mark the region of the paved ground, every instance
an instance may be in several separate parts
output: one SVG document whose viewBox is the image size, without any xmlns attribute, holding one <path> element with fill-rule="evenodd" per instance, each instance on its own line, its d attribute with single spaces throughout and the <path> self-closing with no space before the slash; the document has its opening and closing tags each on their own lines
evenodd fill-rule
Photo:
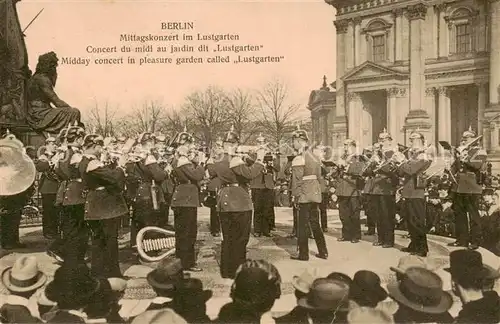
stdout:
<svg viewBox="0 0 500 324">
<path fill-rule="evenodd" d="M 352 276 L 358 269 L 367 269 L 376 272 L 381 278 L 383 285 L 395 279 L 388 267 L 397 265 L 399 258 L 404 255 L 399 249 L 410 242 L 400 232 L 396 236 L 396 249 L 384 249 L 372 246 L 374 236 L 365 236 L 359 244 L 337 242 L 340 232 L 340 223 L 336 210 L 329 210 L 329 231 L 325 234 L 329 253 L 329 260 L 324 260 L 313 257 L 317 250 L 313 240 L 310 241 L 311 259 L 307 262 L 290 260 L 289 256 L 296 251 L 296 240 L 288 238 L 292 224 L 292 213 L 290 208 L 276 208 L 277 231 L 271 237 L 251 238 L 248 247 L 248 258 L 269 260 L 276 265 L 283 279 L 282 289 L 283 293 L 273 309 L 277 313 L 282 313 L 292 308 L 295 304 L 291 282 L 293 276 L 298 275 L 308 268 L 317 268 L 320 275 L 325 276 L 334 271 L 343 272 Z M 220 258 L 220 238 L 213 238 L 208 232 L 208 208 L 199 208 L 198 264 L 203 268 L 204 272 L 193 274 L 204 282 L 206 289 L 212 289 L 214 297 L 208 302 L 209 315 L 214 318 L 221 306 L 229 300 L 230 280 L 220 278 L 218 265 Z M 131 277 L 123 303 L 122 313 L 126 316 L 141 312 L 155 295 L 153 291 L 148 287 L 144 277 L 152 269 L 138 264 L 136 256 L 128 246 L 128 233 L 124 233 L 121 243 L 120 260 L 124 274 Z M 51 276 L 58 267 L 44 252 L 47 242 L 43 239 L 40 228 L 27 228 L 22 230 L 22 240 L 29 245 L 27 250 L 15 251 L 2 257 L 0 261 L 0 271 L 11 265 L 20 254 L 27 253 L 35 255 L 39 258 L 42 270 Z M 451 239 L 429 236 L 430 253 L 426 261 L 435 269 L 439 269 L 448 264 L 449 249 L 445 245 Z M 498 262 L 498 258 L 490 256 L 489 263 Z M 4 287 L 0 285 L 0 295 L 7 293 Z"/>
</svg>

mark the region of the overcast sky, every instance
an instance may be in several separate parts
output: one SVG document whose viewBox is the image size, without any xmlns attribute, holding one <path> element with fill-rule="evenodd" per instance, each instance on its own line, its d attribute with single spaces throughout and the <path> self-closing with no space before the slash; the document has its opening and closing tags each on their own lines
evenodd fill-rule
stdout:
<svg viewBox="0 0 500 324">
<path fill-rule="evenodd" d="M 329 84 L 335 79 L 335 10 L 322 0 L 278 1 L 211 1 L 74 1 L 61 0 L 55 1 L 23 0 L 17 5 L 23 29 L 43 7 L 43 12 L 25 32 L 31 70 L 35 70 L 38 55 L 50 51 L 56 51 L 61 61 L 63 57 L 89 58 L 93 61 L 97 57 L 115 58 L 133 56 L 138 60 L 145 54 L 135 53 L 120 53 L 120 47 L 126 44 L 120 41 L 120 34 L 153 35 L 168 35 L 177 31 L 161 30 L 161 22 L 193 22 L 195 29 L 183 32 L 191 34 L 196 38 L 197 34 L 239 34 L 239 41 L 218 43 L 222 45 L 264 45 L 260 51 L 240 55 L 285 56 L 281 63 L 261 64 L 150 64 L 143 66 L 128 64 L 105 66 L 92 63 L 88 66 L 60 64 L 56 90 L 62 99 L 86 113 L 96 100 L 100 103 L 108 102 L 125 112 L 145 100 L 160 100 L 167 105 L 179 106 L 190 92 L 215 85 L 228 89 L 239 87 L 249 89 L 259 88 L 274 77 L 285 80 L 289 87 L 291 101 L 303 105 L 304 113 L 310 91 L 321 86 L 323 75 L 327 75 Z M 94 47 L 117 46 L 118 53 L 99 55 L 86 53 L 86 48 L 90 45 Z M 207 58 L 216 54 L 184 53 L 181 55 Z M 150 53 L 150 57 L 173 56 L 169 53 Z M 195 48 L 204 42 L 213 48 L 216 43 L 193 41 Z M 171 42 L 161 42 L 170 49 Z M 130 43 L 134 48 L 140 43 Z M 232 60 L 237 54 L 231 54 Z M 151 44 L 157 47 L 158 42 Z"/>
</svg>

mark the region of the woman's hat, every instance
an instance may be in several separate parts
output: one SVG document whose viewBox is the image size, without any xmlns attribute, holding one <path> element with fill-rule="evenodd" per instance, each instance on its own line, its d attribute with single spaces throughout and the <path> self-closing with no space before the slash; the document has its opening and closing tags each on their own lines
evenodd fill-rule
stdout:
<svg viewBox="0 0 500 324">
<path fill-rule="evenodd" d="M 453 303 L 452 296 L 443 290 L 443 283 L 440 277 L 431 271 L 421 267 L 411 267 L 406 270 L 400 281 L 392 282 L 386 285 L 390 296 L 399 303 L 417 311 L 425 313 L 436 314 L 442 313 L 448 311 L 451 307 Z"/>
<path fill-rule="evenodd" d="M 176 283 L 184 278 L 184 274 L 182 264 L 180 259 L 175 259 L 167 258 L 162 260 L 154 270 L 148 273 L 147 278 L 148 283 L 154 288 L 167 290 L 174 289 Z"/>
<path fill-rule="evenodd" d="M 349 300 L 349 288 L 348 284 L 342 281 L 324 278 L 319 278 L 314 281 L 307 296 L 298 300 L 298 305 L 307 309 L 326 310 L 349 311 L 351 304 Z"/>
<path fill-rule="evenodd" d="M 9 291 L 16 292 L 26 292 L 33 291 L 43 286 L 47 279 L 46 275 L 42 272 L 39 269 L 36 257 L 32 256 L 20 256 L 15 262 L 13 266 L 5 269 L 2 274 L 2 283 Z"/>
<path fill-rule="evenodd" d="M 64 265 L 57 269 L 54 275 L 54 280 L 47 285 L 45 292 L 47 298 L 55 302 L 59 305 L 83 306 L 90 302 L 95 294 L 99 289 L 100 285 L 99 280 L 91 275 L 90 271 L 86 265 L 82 264 L 77 266 L 71 265 Z"/>
<path fill-rule="evenodd" d="M 303 293 L 307 294 L 309 291 L 314 281 L 318 276 L 317 271 L 318 273 L 317 269 L 313 269 L 312 273 L 307 270 L 306 270 L 299 276 L 293 276 L 292 280 L 292 284 L 295 289 Z"/>
<path fill-rule="evenodd" d="M 351 299 L 357 302 L 362 303 L 364 307 L 366 304 L 373 304 L 375 305 L 387 298 L 387 292 L 381 287 L 381 283 L 380 278 L 377 274 L 371 271 L 362 270 L 355 273 L 353 280 L 350 286 L 350 295 Z"/>
</svg>

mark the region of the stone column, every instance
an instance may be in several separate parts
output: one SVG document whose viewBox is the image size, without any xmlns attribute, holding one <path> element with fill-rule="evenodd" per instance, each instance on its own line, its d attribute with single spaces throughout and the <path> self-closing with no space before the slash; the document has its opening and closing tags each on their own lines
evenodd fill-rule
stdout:
<svg viewBox="0 0 500 324">
<path fill-rule="evenodd" d="M 448 56 L 449 45 L 448 44 L 448 25 L 445 20 L 445 12 L 447 5 L 444 3 L 435 6 L 439 12 L 438 15 L 438 58 L 442 59 Z"/>
<path fill-rule="evenodd" d="M 352 19 L 349 19 L 348 22 L 347 32 L 345 36 L 345 41 L 346 47 L 345 45 L 346 65 L 346 70 L 351 70 L 354 66 L 354 50 L 355 44 L 354 39 L 355 41 L 354 30 L 354 23 Z"/>
<path fill-rule="evenodd" d="M 500 97 L 500 73 L 498 73 L 500 66 L 500 0 L 489 0 L 490 6 L 490 15 L 489 20 L 491 29 L 490 32 L 490 49 L 489 54 L 490 58 L 489 101 L 490 108 L 495 108 L 496 110 L 500 110 L 499 95 Z"/>
<path fill-rule="evenodd" d="M 336 72 L 336 111 L 335 116 L 345 116 L 346 114 L 344 95 L 344 89 L 342 79 L 341 79 L 345 73 L 346 69 L 346 57 L 345 40 L 348 27 L 348 20 L 335 20 L 334 23 L 336 29 L 337 35 L 336 41 L 337 45 Z"/>
<path fill-rule="evenodd" d="M 495 153 L 499 151 L 500 147 L 499 142 L 499 126 L 497 123 L 493 122 L 491 123 L 490 124 L 490 148 L 491 152 Z"/>
<path fill-rule="evenodd" d="M 484 82 L 478 82 L 476 84 L 478 91 L 478 117 L 477 134 L 480 135 L 484 135 L 483 131 L 483 127 L 485 119 L 486 118 L 485 113 L 487 102 L 487 91 L 486 83 Z"/>
<path fill-rule="evenodd" d="M 403 14 L 403 10 L 404 9 L 401 8 L 393 10 L 393 14 L 395 19 L 394 32 L 395 45 L 394 48 L 394 58 L 395 62 L 401 61 L 403 56 L 402 54 L 403 48 L 402 41 L 403 31 L 402 18 Z"/>
<path fill-rule="evenodd" d="M 355 67 L 361 64 L 361 50 L 360 52 L 361 46 L 361 33 L 360 26 L 362 19 L 359 17 L 357 17 L 353 19 L 354 42 L 354 61 L 353 66 Z"/>
<path fill-rule="evenodd" d="M 361 143 L 362 137 L 362 128 L 360 124 L 360 121 L 362 117 L 362 102 L 361 97 L 358 93 L 354 92 L 349 92 L 347 96 L 348 108 L 348 137 L 355 140 L 359 143 Z"/>
<path fill-rule="evenodd" d="M 449 91 L 447 87 L 441 87 L 437 89 L 438 93 L 438 114 L 437 118 L 436 125 L 438 125 L 438 141 L 446 141 L 451 142 L 451 106 L 450 95 Z"/>
<path fill-rule="evenodd" d="M 436 107 L 435 102 L 436 104 L 435 88 L 433 87 L 429 87 L 431 88 L 426 88 L 425 93 L 425 106 L 428 114 L 429 114 L 431 122 L 431 127 L 430 129 L 429 136 L 427 139 L 428 144 L 437 145 L 436 138 L 436 130 L 437 126 L 436 119 Z"/>
<path fill-rule="evenodd" d="M 408 7 L 407 16 L 410 23 L 411 46 L 410 51 L 410 110 L 406 119 L 406 129 L 410 131 L 417 128 L 424 132 L 429 132 L 431 125 L 428 113 L 424 110 L 425 84 L 425 56 L 423 50 L 423 25 L 427 11 L 427 6 L 421 3 Z"/>
<path fill-rule="evenodd" d="M 394 140 L 399 142 L 398 136 L 401 129 L 401 125 L 399 124 L 398 115 L 401 113 L 399 109 L 397 99 L 400 95 L 402 90 L 399 88 L 390 88 L 386 90 L 387 94 L 387 122 L 388 120 L 387 130 L 392 136 Z"/>
</svg>

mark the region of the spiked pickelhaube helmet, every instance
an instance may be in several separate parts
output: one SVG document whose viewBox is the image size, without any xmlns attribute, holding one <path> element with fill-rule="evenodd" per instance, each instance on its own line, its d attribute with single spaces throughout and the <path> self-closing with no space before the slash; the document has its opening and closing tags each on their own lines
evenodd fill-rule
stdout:
<svg viewBox="0 0 500 324">
<path fill-rule="evenodd" d="M 173 141 L 173 143 L 176 147 L 182 145 L 188 144 L 192 144 L 194 141 L 194 140 L 193 136 L 189 133 L 187 132 L 187 128 L 188 127 L 184 126 L 184 130 L 176 135 L 176 136 Z"/>
<path fill-rule="evenodd" d="M 292 139 L 303 139 L 301 140 L 309 141 L 309 138 L 307 133 L 305 130 L 301 129 L 299 124 L 297 124 L 296 129 L 292 134 Z"/>
<path fill-rule="evenodd" d="M 469 126 L 469 129 L 464 132 L 463 131 L 462 137 L 463 139 L 467 139 L 476 137 L 476 135 L 474 131 L 473 131 L 471 126 Z"/>
<path fill-rule="evenodd" d="M 226 135 L 224 139 L 224 143 L 230 143 L 234 144 L 239 143 L 239 137 L 237 133 L 235 132 L 234 127 L 235 126 L 231 126 L 230 130 L 226 133 Z"/>
<path fill-rule="evenodd" d="M 99 145 L 103 146 L 104 144 L 104 139 L 101 135 L 97 134 L 95 129 L 93 129 L 93 131 L 85 136 L 83 141 L 84 143 L 82 144 L 86 147 L 89 147 L 95 145 Z"/>
<path fill-rule="evenodd" d="M 410 133 L 409 138 L 411 140 L 419 139 L 422 140 L 424 139 L 424 135 L 419 131 L 421 130 L 417 128 Z"/>
<path fill-rule="evenodd" d="M 64 138 L 69 142 L 75 141 L 77 138 L 82 137 L 85 135 L 85 130 L 75 121 L 73 125 L 69 124 L 67 128 L 65 133 Z"/>
<path fill-rule="evenodd" d="M 387 131 L 385 127 L 382 132 L 379 134 L 378 139 L 381 140 L 392 140 L 392 137 Z"/>
</svg>

